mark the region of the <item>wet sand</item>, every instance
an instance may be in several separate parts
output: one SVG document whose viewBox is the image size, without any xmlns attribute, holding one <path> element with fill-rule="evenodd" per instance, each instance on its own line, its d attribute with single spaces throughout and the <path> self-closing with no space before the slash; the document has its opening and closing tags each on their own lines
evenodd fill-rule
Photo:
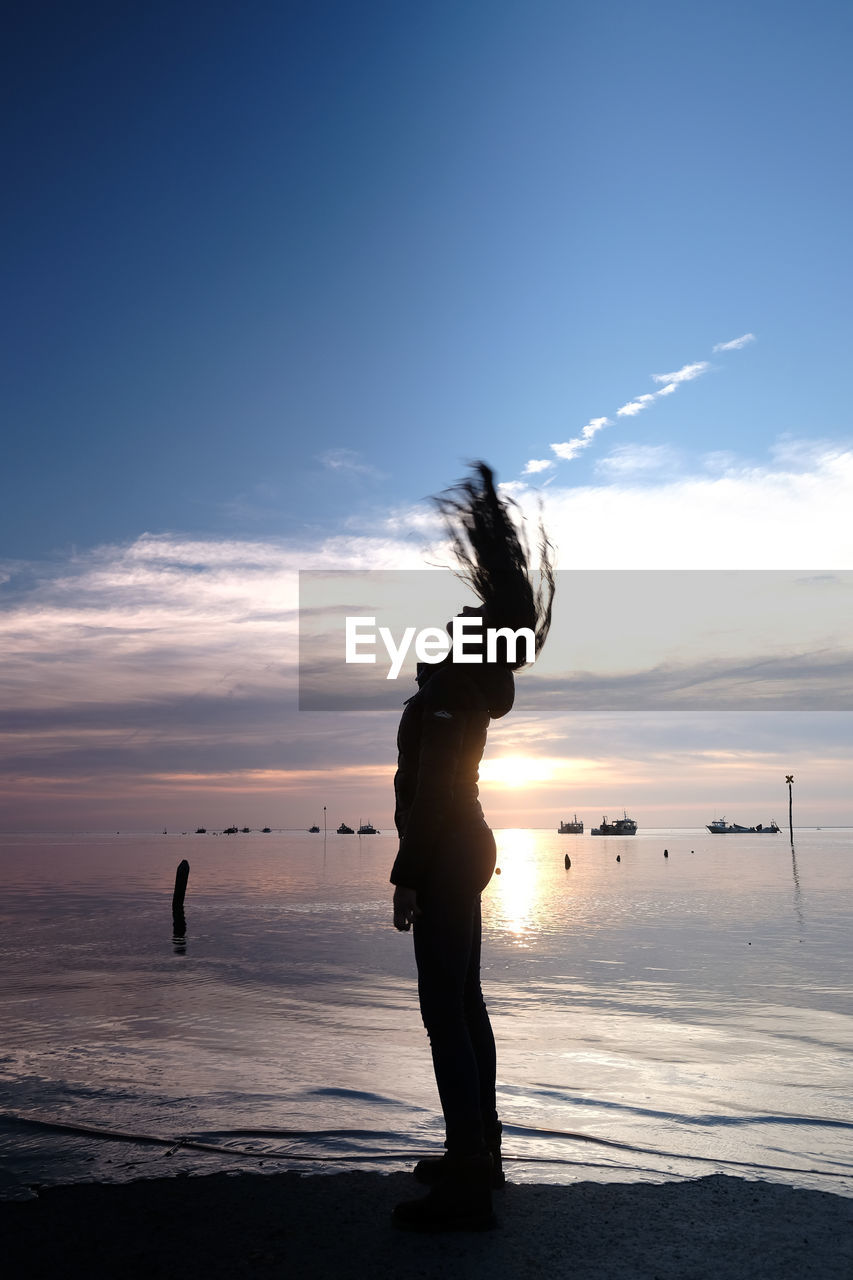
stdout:
<svg viewBox="0 0 853 1280">
<path fill-rule="evenodd" d="M 399 1273 L 426 1280 L 460 1276 L 490 1280 L 564 1276 L 579 1280 L 830 1280 L 853 1277 L 853 1198 L 719 1175 L 688 1181 L 650 1185 L 580 1182 L 569 1186 L 511 1185 L 494 1197 L 500 1225 L 492 1232 L 420 1236 L 394 1230 L 388 1217 L 395 1202 L 422 1192 L 409 1176 L 351 1172 L 324 1176 L 224 1174 L 144 1180 L 122 1185 L 82 1184 L 45 1189 L 32 1201 L 0 1203 L 4 1269 L 18 1280 L 98 1280 L 103 1277 L 137 1280 L 173 1277 L 190 1280 L 340 1277 L 362 1280 Z"/>
</svg>

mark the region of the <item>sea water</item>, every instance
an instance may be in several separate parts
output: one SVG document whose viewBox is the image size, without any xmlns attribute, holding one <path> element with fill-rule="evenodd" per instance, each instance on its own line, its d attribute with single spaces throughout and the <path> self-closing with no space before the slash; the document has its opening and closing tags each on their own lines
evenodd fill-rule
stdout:
<svg viewBox="0 0 853 1280">
<path fill-rule="evenodd" d="M 0 1194 L 22 1195 L 34 1184 L 232 1170 L 406 1168 L 421 1153 L 440 1151 L 443 1137 L 427 1042 L 417 1009 L 412 938 L 392 928 L 388 874 L 397 847 L 394 838 L 255 831 L 250 834 L 97 834 L 0 836 L 0 1016 L 0 1155 L 4 1164 Z M 579 1178 L 654 1180 L 719 1171 L 853 1194 L 851 911 L 853 904 L 853 829 L 798 830 L 793 849 L 787 834 L 714 836 L 700 830 L 642 830 L 634 837 L 561 836 L 549 831 L 497 831 L 499 871 L 484 895 L 483 983 L 498 1043 L 498 1099 L 512 1179 L 564 1183 Z M 177 864 L 190 861 L 185 938 L 173 936 L 171 898 Z"/>
</svg>

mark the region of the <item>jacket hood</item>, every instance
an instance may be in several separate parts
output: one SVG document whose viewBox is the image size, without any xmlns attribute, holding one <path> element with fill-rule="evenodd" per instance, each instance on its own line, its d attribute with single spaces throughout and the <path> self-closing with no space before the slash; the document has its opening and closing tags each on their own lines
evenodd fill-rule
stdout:
<svg viewBox="0 0 853 1280">
<path fill-rule="evenodd" d="M 497 719 L 506 715 L 512 708 L 514 701 L 514 678 L 512 670 L 505 664 L 488 663 L 452 664 L 449 656 L 440 663 L 436 664 L 418 663 L 416 678 L 418 684 L 421 688 L 439 671 L 451 666 L 474 684 L 485 701 L 490 718 Z"/>
<path fill-rule="evenodd" d="M 471 678 L 478 686 L 486 699 L 490 718 L 495 719 L 503 717 L 511 710 L 514 702 L 514 678 L 512 670 L 504 664 L 480 664 L 470 666 Z"/>
</svg>

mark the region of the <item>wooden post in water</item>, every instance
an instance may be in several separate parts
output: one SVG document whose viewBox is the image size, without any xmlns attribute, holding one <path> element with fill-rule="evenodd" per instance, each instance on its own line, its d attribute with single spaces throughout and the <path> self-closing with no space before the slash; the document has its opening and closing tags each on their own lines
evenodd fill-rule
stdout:
<svg viewBox="0 0 853 1280">
<path fill-rule="evenodd" d="M 184 912 L 184 902 L 190 868 L 188 861 L 184 858 L 177 867 L 172 903 L 173 928 L 174 936 L 180 938 L 184 937 L 186 933 L 186 922 Z"/>
<path fill-rule="evenodd" d="M 792 802 L 792 785 L 794 781 L 793 775 L 786 775 L 786 782 L 788 786 L 789 794 L 789 827 L 790 841 L 793 846 Z"/>
<path fill-rule="evenodd" d="M 327 833 L 327 818 L 326 816 L 327 812 L 327 808 L 324 804 L 323 808 L 324 822 L 324 838 Z"/>
</svg>

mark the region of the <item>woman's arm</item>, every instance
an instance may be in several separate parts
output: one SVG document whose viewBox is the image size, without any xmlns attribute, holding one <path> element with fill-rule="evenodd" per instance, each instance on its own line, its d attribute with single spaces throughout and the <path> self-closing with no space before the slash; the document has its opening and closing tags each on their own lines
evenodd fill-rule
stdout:
<svg viewBox="0 0 853 1280">
<path fill-rule="evenodd" d="M 416 890 L 422 886 L 426 863 L 454 799 L 454 787 L 469 712 L 464 698 L 444 696 L 430 690 L 432 696 L 425 700 L 421 723 L 416 788 L 397 856 L 390 877 L 393 884 Z"/>
</svg>

